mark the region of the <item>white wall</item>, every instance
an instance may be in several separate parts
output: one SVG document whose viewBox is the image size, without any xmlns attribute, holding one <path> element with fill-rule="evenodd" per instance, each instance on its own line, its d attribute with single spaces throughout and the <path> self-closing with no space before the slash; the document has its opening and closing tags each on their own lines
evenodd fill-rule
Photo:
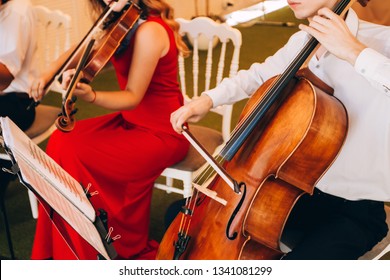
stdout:
<svg viewBox="0 0 390 280">
<path fill-rule="evenodd" d="M 216 15 L 221 16 L 233 12 L 233 11 L 251 6 L 263 1 L 264 0 L 165 0 L 169 3 L 175 8 L 175 17 L 181 17 L 189 19 L 195 16 L 207 15 L 207 9 L 208 11 L 208 15 Z"/>
<path fill-rule="evenodd" d="M 206 15 L 208 10 L 208 15 L 217 15 L 219 16 L 230 13 L 236 10 L 248 7 L 255 4 L 264 1 L 262 0 L 165 0 L 175 8 L 175 17 L 181 17 L 190 19 L 190 18 L 195 16 Z M 87 0 L 30 0 L 35 5 L 43 5 L 51 9 L 58 9 L 68 14 L 72 17 L 72 32 L 71 37 L 72 43 L 76 43 L 80 41 L 88 31 L 92 25 L 92 22 L 88 11 Z M 227 3 L 231 3 L 228 7 Z"/>
<path fill-rule="evenodd" d="M 47 7 L 51 9 L 58 9 L 68 14 L 72 17 L 72 26 L 71 39 L 72 43 L 78 43 L 84 36 L 88 31 L 92 25 L 92 22 L 89 15 L 87 6 L 86 5 L 88 0 L 31 0 L 33 5 L 42 5 Z"/>
</svg>

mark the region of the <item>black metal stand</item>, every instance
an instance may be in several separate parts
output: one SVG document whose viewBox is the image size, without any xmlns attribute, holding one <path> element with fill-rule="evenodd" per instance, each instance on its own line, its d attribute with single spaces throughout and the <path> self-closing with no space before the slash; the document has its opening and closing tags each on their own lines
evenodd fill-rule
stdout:
<svg viewBox="0 0 390 280">
<path fill-rule="evenodd" d="M 6 237 L 8 245 L 10 256 L 11 257 L 7 257 L 3 255 L 0 256 L 1 259 L 16 259 L 14 251 L 13 246 L 10 228 L 8 217 L 5 205 L 5 198 L 6 192 L 8 185 L 11 180 L 11 176 L 15 175 L 10 172 L 12 174 L 1 174 L 1 177 L 2 181 L 0 184 L 0 210 L 2 213 L 3 218 L 4 222 Z M 7 171 L 1 170 L 0 171 L 1 172 L 5 172 Z M 2 159 L 1 163 L 5 162 Z M 1 166 L 3 165 L 2 163 Z"/>
<path fill-rule="evenodd" d="M 1 197 L 0 205 L 0 209 L 2 213 L 4 221 L 5 227 L 6 236 L 9 250 L 11 260 L 12 259 L 16 259 L 13 248 L 13 246 L 10 229 L 8 218 L 5 205 L 4 197 Z M 7 257 L 3 256 L 0 256 L 1 259 L 5 259 Z"/>
<path fill-rule="evenodd" d="M 43 180 L 43 178 L 36 176 L 43 176 L 40 172 L 54 173 L 54 168 L 57 168 L 55 172 L 60 174 L 67 180 L 72 181 L 70 176 L 57 165 L 53 162 L 50 168 L 34 158 L 34 156 L 43 158 L 47 160 L 44 152 L 25 147 L 28 145 L 33 145 L 29 139 L 22 136 L 20 142 L 17 136 L 23 131 L 18 131 L 17 127 L 11 120 L 0 118 L 0 125 L 7 127 L 7 135 L 18 144 L 20 144 L 20 147 L 16 145 L 12 147 L 18 153 L 27 153 L 32 152 L 37 153 L 27 159 L 22 157 L 14 157 L 13 151 L 7 147 L 0 133 L 0 143 L 10 158 L 12 164 L 2 168 L 6 175 L 17 175 L 21 183 L 39 197 L 39 201 L 47 203 L 50 208 L 58 212 L 65 213 L 69 219 L 72 222 L 67 222 L 77 231 L 83 231 L 86 227 L 90 227 L 91 232 L 86 237 L 86 241 L 93 245 L 98 237 L 101 239 L 102 244 L 97 244 L 96 248 L 99 252 L 97 258 L 102 259 L 104 255 L 110 259 L 116 258 L 117 254 L 114 247 L 110 244 L 112 241 L 107 232 L 106 227 L 108 226 L 102 223 L 106 223 L 107 217 L 105 212 L 101 213 L 101 217 L 95 215 L 94 219 L 84 213 L 73 197 L 66 196 L 62 194 L 61 190 L 69 187 L 61 185 L 57 187 L 54 180 Z M 0 209 L 3 213 L 5 219 L 7 238 L 12 258 L 15 259 L 9 225 L 4 202 L 4 194 L 0 199 Z M 45 201 L 36 190 L 38 189 L 43 193 L 46 191 L 53 191 L 54 198 L 48 195 Z M 33 178 L 42 180 L 36 182 L 36 186 L 33 186 L 28 183 Z M 83 206 L 92 213 L 92 205 L 87 205 L 84 199 Z M 83 195 L 80 188 L 76 195 Z M 53 220 L 55 226 L 61 230 L 61 226 L 56 225 L 55 221 Z M 18 164 L 16 158 L 21 161 L 21 165 Z M 1 180 L 2 186 L 6 180 Z M 67 210 L 71 208 L 72 214 Z M 21 166 L 23 166 L 23 176 L 22 173 Z M 72 185 L 72 187 L 77 187 L 77 185 Z M 5 193 L 5 188 L 1 188 Z M 89 224 L 82 225 L 84 222 Z M 65 241 L 67 237 L 63 236 Z"/>
</svg>

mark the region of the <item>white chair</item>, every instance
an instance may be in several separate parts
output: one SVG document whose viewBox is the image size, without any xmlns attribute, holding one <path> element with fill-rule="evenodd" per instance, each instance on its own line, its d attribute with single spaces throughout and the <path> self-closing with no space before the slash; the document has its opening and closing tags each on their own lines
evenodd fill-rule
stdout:
<svg viewBox="0 0 390 280">
<path fill-rule="evenodd" d="M 70 47 L 70 39 L 71 17 L 68 15 L 58 10 L 53 11 L 43 6 L 35 6 L 33 7 L 37 22 L 38 30 L 38 47 L 39 71 L 43 71 L 66 50 Z M 40 104 L 40 105 L 36 107 L 36 117 L 31 127 L 24 132 L 30 137 L 35 144 L 40 144 L 50 136 L 56 128 L 54 123 L 58 115 L 62 110 L 58 107 Z M 33 217 L 38 218 L 38 209 L 37 200 L 32 191 L 28 190 L 28 193 Z M 50 90 L 61 93 L 61 99 L 65 92 L 60 88 L 58 84 L 54 83 Z M 0 158 L 3 159 L 10 160 L 7 154 L 0 154 Z"/>
<path fill-rule="evenodd" d="M 51 10 L 44 6 L 38 5 L 33 7 L 37 22 L 39 32 L 38 33 L 38 38 L 39 46 L 38 50 L 39 68 L 39 72 L 45 71 L 47 67 L 63 53 L 70 48 L 71 21 L 71 17 L 59 10 Z M 50 90 L 61 93 L 64 97 L 65 91 L 60 86 L 59 82 L 55 81 L 52 85 Z"/>
<path fill-rule="evenodd" d="M 185 102 L 189 102 L 193 98 L 197 98 L 202 90 L 207 90 L 219 84 L 224 76 L 233 76 L 237 73 L 239 65 L 239 57 L 242 40 L 240 30 L 231 27 L 224 23 L 218 23 L 207 17 L 198 17 L 191 20 L 187 20 L 180 18 L 175 20 L 180 24 L 180 34 L 187 37 L 193 46 L 192 55 L 192 71 L 186 71 L 186 61 L 191 61 L 191 59 L 179 55 L 179 75 L 181 87 Z M 193 180 L 199 173 L 205 165 L 205 161 L 201 155 L 191 146 L 186 158 L 182 161 L 164 170 L 161 175 L 165 179 L 165 183 L 155 183 L 155 187 L 166 191 L 180 194 L 184 197 L 189 197 L 192 193 L 192 184 Z M 211 154 L 215 154 L 226 142 L 230 136 L 231 119 L 233 107 L 232 105 L 224 105 L 211 111 L 220 115 L 222 120 L 221 131 L 198 125 L 189 125 L 192 133 L 206 149 Z M 204 62 L 204 87 L 199 90 L 199 76 L 203 71 L 200 66 Z M 203 44 L 206 39 L 207 52 L 203 62 L 202 58 L 204 54 L 199 51 L 199 44 Z M 233 51 L 231 56 L 227 55 L 231 53 L 226 51 L 228 46 L 231 41 Z M 186 86 L 186 82 L 192 82 L 193 86 L 191 94 L 187 92 L 191 90 Z M 219 61 L 213 66 L 213 51 L 219 55 L 215 60 Z M 175 179 L 182 182 L 182 187 L 178 184 L 174 184 Z M 217 51 L 215 44 L 216 38 L 220 46 Z M 189 78 L 191 72 L 193 79 Z"/>
</svg>

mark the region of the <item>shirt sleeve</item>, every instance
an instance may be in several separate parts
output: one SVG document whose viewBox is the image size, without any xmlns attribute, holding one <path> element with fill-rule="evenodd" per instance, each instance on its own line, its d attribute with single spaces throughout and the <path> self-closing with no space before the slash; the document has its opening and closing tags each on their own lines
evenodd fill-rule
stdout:
<svg viewBox="0 0 390 280">
<path fill-rule="evenodd" d="M 238 101 L 243 99 L 248 98 L 252 95 L 263 82 L 263 79 L 257 75 L 258 71 L 257 69 L 262 66 L 258 63 L 254 63 L 248 70 L 240 70 L 235 77 L 227 78 L 223 79 L 221 83 L 215 88 L 207 91 L 203 93 L 208 95 L 212 99 L 213 107 L 217 107 L 224 104 L 232 104 Z"/>
<path fill-rule="evenodd" d="M 299 51 L 309 38 L 307 34 L 301 31 L 291 36 L 287 43 L 273 55 L 269 57 L 262 63 L 253 63 L 248 70 L 242 70 L 238 71 L 237 75 L 233 77 L 223 79 L 221 83 L 215 88 L 204 92 L 201 94 L 207 94 L 212 100 L 214 108 L 224 104 L 232 104 L 240 100 L 251 97 L 265 81 L 282 73 L 296 56 Z"/>
<path fill-rule="evenodd" d="M 390 96 L 390 59 L 378 52 L 370 48 L 365 48 L 360 54 L 357 59 L 355 63 L 355 70 L 367 79 L 372 85 L 372 86 Z"/>
<path fill-rule="evenodd" d="M 0 62 L 6 65 L 11 74 L 15 77 L 22 67 L 26 55 L 29 44 L 25 43 L 28 42 L 30 37 L 30 24 L 27 19 L 18 14 L 16 14 L 8 20 L 2 23 L 2 31 L 0 43 Z"/>
</svg>

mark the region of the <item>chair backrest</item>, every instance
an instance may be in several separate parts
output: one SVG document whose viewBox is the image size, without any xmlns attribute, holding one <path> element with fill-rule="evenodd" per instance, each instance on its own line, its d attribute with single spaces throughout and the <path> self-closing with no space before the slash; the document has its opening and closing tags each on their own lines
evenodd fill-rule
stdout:
<svg viewBox="0 0 390 280">
<path fill-rule="evenodd" d="M 65 51 L 70 48 L 70 40 L 71 18 L 70 16 L 58 10 L 51 10 L 43 6 L 37 5 L 33 7 L 36 20 L 38 32 L 38 53 L 37 53 L 39 73 L 43 71 Z M 35 144 L 40 144 L 50 136 L 56 128 L 54 123 L 58 115 L 61 111 L 60 108 L 41 104 L 36 109 L 36 114 L 35 119 L 31 127 L 24 132 L 30 137 Z M 28 193 L 33 217 L 38 218 L 37 201 L 33 193 L 29 189 Z M 57 81 L 49 88 L 53 91 L 61 93 L 63 98 L 65 92 Z M 0 152 L 0 159 L 10 160 L 9 155 Z"/>
<path fill-rule="evenodd" d="M 38 25 L 38 40 L 39 70 L 44 70 L 64 52 L 70 48 L 71 17 L 59 10 L 51 10 L 44 6 L 36 5 L 33 8 Z"/>
<path fill-rule="evenodd" d="M 237 73 L 239 65 L 239 57 L 242 41 L 242 37 L 239 30 L 230 26 L 225 23 L 218 23 L 207 17 L 197 17 L 191 20 L 180 18 L 176 19 L 180 26 L 180 34 L 188 39 L 192 45 L 192 67 L 186 68 L 186 61 L 191 61 L 191 59 L 187 59 L 179 55 L 179 75 L 181 87 L 186 103 L 193 98 L 198 97 L 203 90 L 207 90 L 219 84 L 225 76 L 233 76 Z M 232 105 L 225 105 L 211 110 L 223 116 L 222 125 L 222 134 L 225 143 L 229 139 L 231 128 L 231 118 L 233 107 Z M 186 86 L 186 81 L 190 81 L 189 73 L 192 73 L 192 94 L 189 93 L 190 89 Z M 198 83 L 201 81 L 200 76 L 204 71 L 204 87 Z M 213 54 L 220 56 L 214 61 L 218 62 L 213 64 Z M 232 53 L 230 50 L 229 42 L 232 42 Z M 204 69 L 200 68 L 200 65 L 204 65 Z M 215 76 L 215 80 L 211 79 Z"/>
</svg>

